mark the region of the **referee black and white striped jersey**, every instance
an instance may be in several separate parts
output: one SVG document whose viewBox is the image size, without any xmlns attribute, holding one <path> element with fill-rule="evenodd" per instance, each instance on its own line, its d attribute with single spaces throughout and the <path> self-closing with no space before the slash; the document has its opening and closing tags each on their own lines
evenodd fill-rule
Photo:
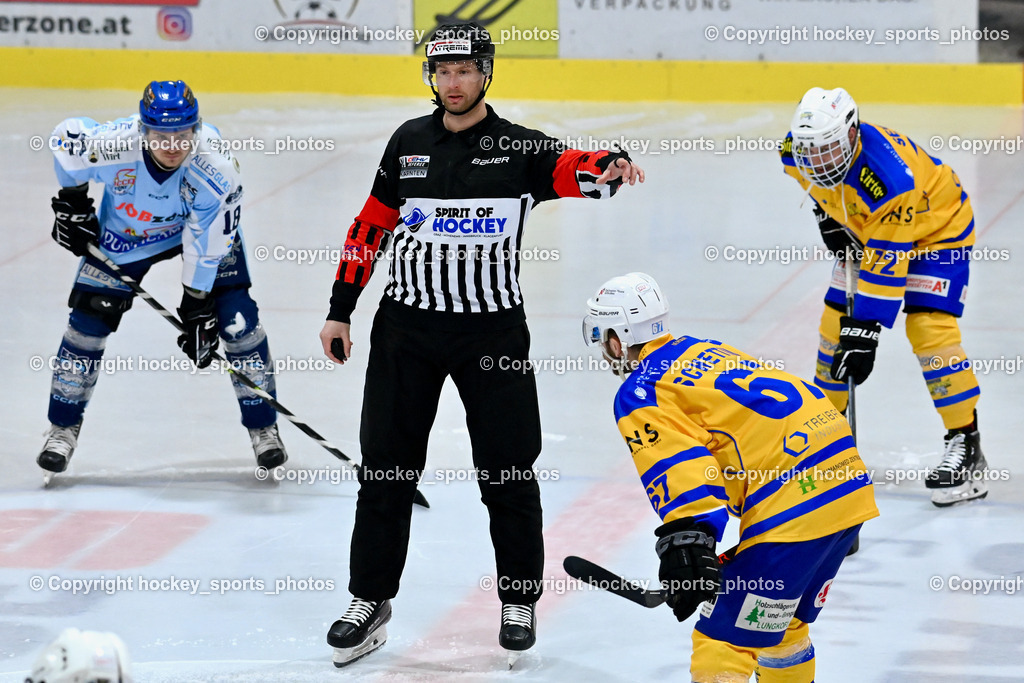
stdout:
<svg viewBox="0 0 1024 683">
<path fill-rule="evenodd" d="M 390 252 L 390 272 L 383 303 L 424 323 L 467 329 L 494 329 L 518 324 L 525 319 L 518 279 L 523 231 L 530 212 L 538 202 L 563 197 L 605 197 L 613 195 L 622 181 L 599 185 L 595 182 L 613 160 L 627 156 L 619 152 L 573 150 L 540 132 L 507 122 L 488 106 L 485 119 L 469 129 L 454 134 L 443 126 L 443 109 L 405 123 L 394 133 L 385 150 L 368 200 L 350 228 L 336 278 L 328 319 L 349 322 L 350 314 L 378 259 Z"/>
</svg>

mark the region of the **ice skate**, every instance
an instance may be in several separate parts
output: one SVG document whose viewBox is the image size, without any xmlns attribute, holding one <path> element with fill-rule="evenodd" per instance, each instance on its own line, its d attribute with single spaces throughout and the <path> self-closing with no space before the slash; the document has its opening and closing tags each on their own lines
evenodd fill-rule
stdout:
<svg viewBox="0 0 1024 683">
<path fill-rule="evenodd" d="M 81 419 L 77 424 L 65 427 L 52 424 L 46 434 L 46 440 L 42 450 L 37 458 L 37 464 L 47 472 L 44 476 L 44 486 L 49 485 L 54 474 L 65 471 L 72 455 L 77 446 L 77 440 L 82 423 Z"/>
<path fill-rule="evenodd" d="M 932 503 L 939 508 L 987 496 L 987 483 L 985 479 L 987 464 L 980 446 L 980 434 L 976 429 L 971 431 L 961 430 L 950 430 L 945 437 L 945 449 L 942 461 L 938 467 L 928 473 L 925 480 L 926 487 L 932 491 Z"/>
<path fill-rule="evenodd" d="M 327 636 L 327 641 L 334 649 L 333 662 L 336 667 L 341 668 L 367 655 L 383 646 L 387 640 L 386 623 L 390 620 L 392 612 L 389 599 L 379 602 L 368 601 L 355 597 L 344 615 L 331 626 Z"/>
<path fill-rule="evenodd" d="M 282 465 L 289 459 L 279 435 L 277 425 L 273 424 L 267 427 L 248 430 L 252 443 L 258 466 L 271 470 Z"/>
<path fill-rule="evenodd" d="M 502 604 L 501 625 L 499 636 L 499 644 L 508 651 L 508 667 L 512 669 L 522 652 L 532 647 L 536 641 L 536 625 L 535 604 L 525 605 Z"/>
</svg>

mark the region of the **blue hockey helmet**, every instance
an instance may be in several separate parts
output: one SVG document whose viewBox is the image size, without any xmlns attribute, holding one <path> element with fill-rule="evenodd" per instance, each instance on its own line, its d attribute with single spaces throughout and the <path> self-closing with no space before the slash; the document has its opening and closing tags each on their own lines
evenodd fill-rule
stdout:
<svg viewBox="0 0 1024 683">
<path fill-rule="evenodd" d="M 146 88 L 140 101 L 140 117 L 144 129 L 148 128 L 166 130 L 198 129 L 200 121 L 198 102 L 189 86 L 182 80 L 176 81 L 153 81 Z"/>
</svg>

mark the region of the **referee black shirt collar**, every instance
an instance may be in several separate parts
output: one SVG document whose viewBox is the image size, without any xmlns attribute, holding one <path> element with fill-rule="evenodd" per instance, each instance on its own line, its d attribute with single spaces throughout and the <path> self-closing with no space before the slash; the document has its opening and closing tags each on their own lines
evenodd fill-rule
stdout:
<svg viewBox="0 0 1024 683">
<path fill-rule="evenodd" d="M 457 132 L 452 132 L 445 127 L 443 121 L 445 111 L 444 107 L 437 107 L 433 113 L 433 118 L 435 130 L 434 142 L 439 143 L 445 140 L 450 136 L 463 141 L 466 145 L 472 145 L 476 143 L 482 133 L 499 118 L 491 106 L 485 103 L 487 113 L 484 119 L 467 129 Z"/>
</svg>

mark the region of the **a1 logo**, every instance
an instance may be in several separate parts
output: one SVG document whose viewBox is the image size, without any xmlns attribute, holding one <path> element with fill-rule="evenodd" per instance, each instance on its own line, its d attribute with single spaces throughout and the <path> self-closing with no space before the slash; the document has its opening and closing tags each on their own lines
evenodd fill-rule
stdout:
<svg viewBox="0 0 1024 683">
<path fill-rule="evenodd" d="M 826 582 L 818 593 L 813 604 L 817 608 L 822 608 L 825 603 L 827 596 L 834 579 L 831 579 Z"/>
</svg>

